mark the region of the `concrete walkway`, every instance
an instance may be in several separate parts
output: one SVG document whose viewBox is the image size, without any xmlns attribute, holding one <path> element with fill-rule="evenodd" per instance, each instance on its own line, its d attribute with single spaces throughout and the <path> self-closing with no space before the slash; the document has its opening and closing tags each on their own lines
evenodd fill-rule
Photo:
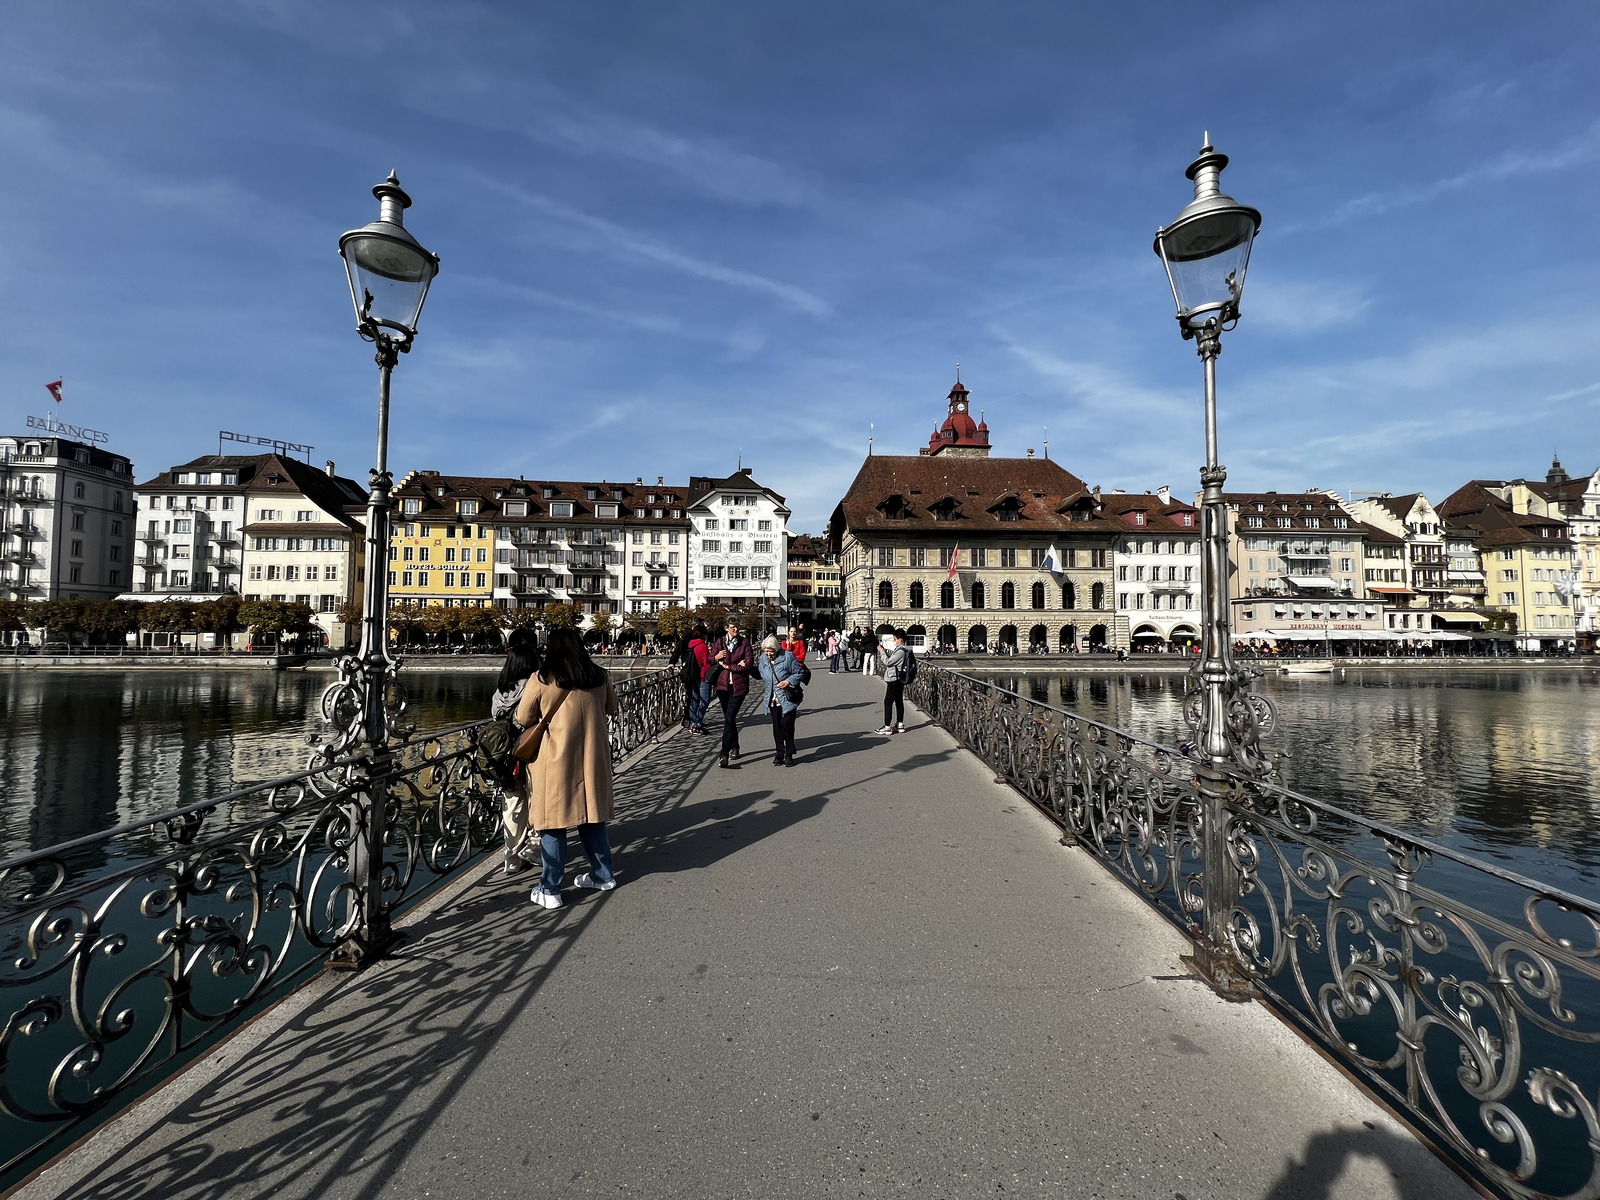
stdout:
<svg viewBox="0 0 1600 1200">
<path fill-rule="evenodd" d="M 1475 1194 L 1264 1009 L 1220 1001 L 1179 967 L 1184 940 L 1084 853 L 1059 846 L 1055 829 L 915 711 L 908 735 L 878 739 L 880 682 L 819 672 L 808 694 L 796 768 L 772 767 L 766 724 L 747 721 L 741 770 L 715 770 L 714 739 L 675 735 L 619 782 L 623 808 L 612 830 L 623 886 L 607 895 L 567 893 L 570 907 L 551 913 L 528 904 L 529 878 L 485 874 L 420 921 L 396 959 L 293 1000 L 253 1047 L 236 1040 L 147 1108 L 136 1110 L 22 1193 L 79 1200 L 438 1197 L 988 1197 L 1002 1195 L 1196 1200 L 1467 1197 Z"/>
</svg>

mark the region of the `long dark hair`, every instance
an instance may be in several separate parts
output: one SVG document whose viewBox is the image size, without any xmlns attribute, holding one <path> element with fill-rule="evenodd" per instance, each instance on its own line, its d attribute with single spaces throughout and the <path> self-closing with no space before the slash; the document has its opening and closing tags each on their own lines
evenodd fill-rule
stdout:
<svg viewBox="0 0 1600 1200">
<path fill-rule="evenodd" d="M 509 692 L 540 668 L 540 656 L 537 644 L 529 641 L 514 640 L 509 648 L 497 682 L 497 691 Z"/>
<path fill-rule="evenodd" d="M 691 631 L 691 636 L 709 644 L 710 640 L 709 633 L 705 624 L 701 621 L 696 621 Z"/>
<path fill-rule="evenodd" d="M 538 674 L 541 682 L 572 690 L 591 690 L 607 683 L 608 676 L 604 668 L 595 663 L 583 645 L 580 635 L 574 629 L 558 628 L 550 632 L 546 640 L 544 662 Z"/>
</svg>

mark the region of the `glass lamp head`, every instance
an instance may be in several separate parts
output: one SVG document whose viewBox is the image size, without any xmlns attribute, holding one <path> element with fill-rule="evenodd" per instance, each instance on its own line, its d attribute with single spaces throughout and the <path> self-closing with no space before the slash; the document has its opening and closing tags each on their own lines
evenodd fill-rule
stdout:
<svg viewBox="0 0 1600 1200">
<path fill-rule="evenodd" d="M 386 181 L 372 188 L 380 203 L 380 219 L 340 237 L 340 253 L 345 263 L 353 304 L 363 330 L 374 326 L 398 335 L 407 344 L 414 336 L 428 289 L 438 270 L 439 258 L 421 246 L 403 225 L 403 211 L 412 203 L 392 171 Z"/>
<path fill-rule="evenodd" d="M 1194 198 L 1171 223 L 1157 231 L 1153 249 L 1162 259 L 1174 297 L 1179 321 L 1188 337 L 1215 317 L 1224 327 L 1236 322 L 1253 240 L 1261 225 L 1261 213 L 1220 192 L 1219 178 L 1229 159 L 1211 146 L 1208 134 L 1202 149 L 1185 173 L 1194 183 Z"/>
</svg>

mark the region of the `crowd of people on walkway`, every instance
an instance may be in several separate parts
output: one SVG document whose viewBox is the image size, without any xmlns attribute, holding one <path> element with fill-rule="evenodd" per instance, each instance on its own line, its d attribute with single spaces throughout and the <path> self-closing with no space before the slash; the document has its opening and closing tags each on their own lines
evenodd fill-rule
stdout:
<svg viewBox="0 0 1600 1200">
<path fill-rule="evenodd" d="M 594 661 L 576 630 L 551 630 L 542 648 L 530 630 L 513 632 L 491 705 L 492 724 L 480 736 L 479 765 L 498 782 L 503 794 L 504 871 L 511 875 L 536 866 L 540 873 L 529 899 L 544 908 L 561 908 L 569 832 L 575 830 L 591 866 L 573 881 L 581 889 L 608 891 L 617 886 L 607 828 L 613 814 L 613 781 L 607 722 L 620 708 L 606 670 Z M 712 736 L 707 727 L 715 698 L 720 727 L 717 767 L 733 771 L 741 765 L 740 716 L 753 694 L 772 728 L 774 765 L 792 769 L 796 761 L 796 726 L 813 676 L 807 652 L 828 658 L 830 675 L 853 672 L 883 677 L 883 723 L 874 733 L 890 737 L 905 733 L 905 689 L 916 677 L 917 659 L 903 628 L 877 638 L 860 629 L 827 631 L 808 639 L 792 628 L 786 635 L 769 634 L 757 645 L 734 619 L 718 635 L 699 622 L 679 639 L 670 661 L 681 673 L 687 701 L 683 724 L 691 736 Z"/>
</svg>

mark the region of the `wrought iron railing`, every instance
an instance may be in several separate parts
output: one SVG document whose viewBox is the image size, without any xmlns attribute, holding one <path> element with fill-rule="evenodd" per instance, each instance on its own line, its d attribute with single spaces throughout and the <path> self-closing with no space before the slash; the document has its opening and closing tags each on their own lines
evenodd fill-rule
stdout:
<svg viewBox="0 0 1600 1200">
<path fill-rule="evenodd" d="M 1239 898 L 1225 908 L 1223 943 L 1255 993 L 1492 1190 L 1506 1196 L 1594 1200 L 1600 1184 L 1600 905 L 1242 772 L 1234 774 L 1217 818 L 1226 822 L 1227 862 L 1204 861 L 1206 802 L 1191 760 L 1180 752 L 952 670 L 924 663 L 907 696 L 1066 830 L 1063 841 L 1082 845 L 1199 943 L 1205 934 L 1207 880 Z"/>
<path fill-rule="evenodd" d="M 479 723 L 398 737 L 369 783 L 358 757 L 313 756 L 313 769 L 228 793 L 0 863 L 0 991 L 11 1000 L 0 1044 L 0 1188 L 76 1135 L 109 1105 L 136 1093 L 193 1057 L 222 1032 L 321 963 L 372 920 L 362 897 L 376 895 L 384 918 L 399 913 L 501 838 L 501 792 L 473 766 Z M 609 725 L 612 759 L 618 761 L 676 723 L 684 711 L 682 676 L 670 667 L 616 683 L 621 709 Z M 362 856 L 357 845 L 373 828 L 381 854 Z M 367 811 L 367 788 L 383 799 L 381 814 Z M 363 857 L 374 877 L 358 878 Z"/>
</svg>

